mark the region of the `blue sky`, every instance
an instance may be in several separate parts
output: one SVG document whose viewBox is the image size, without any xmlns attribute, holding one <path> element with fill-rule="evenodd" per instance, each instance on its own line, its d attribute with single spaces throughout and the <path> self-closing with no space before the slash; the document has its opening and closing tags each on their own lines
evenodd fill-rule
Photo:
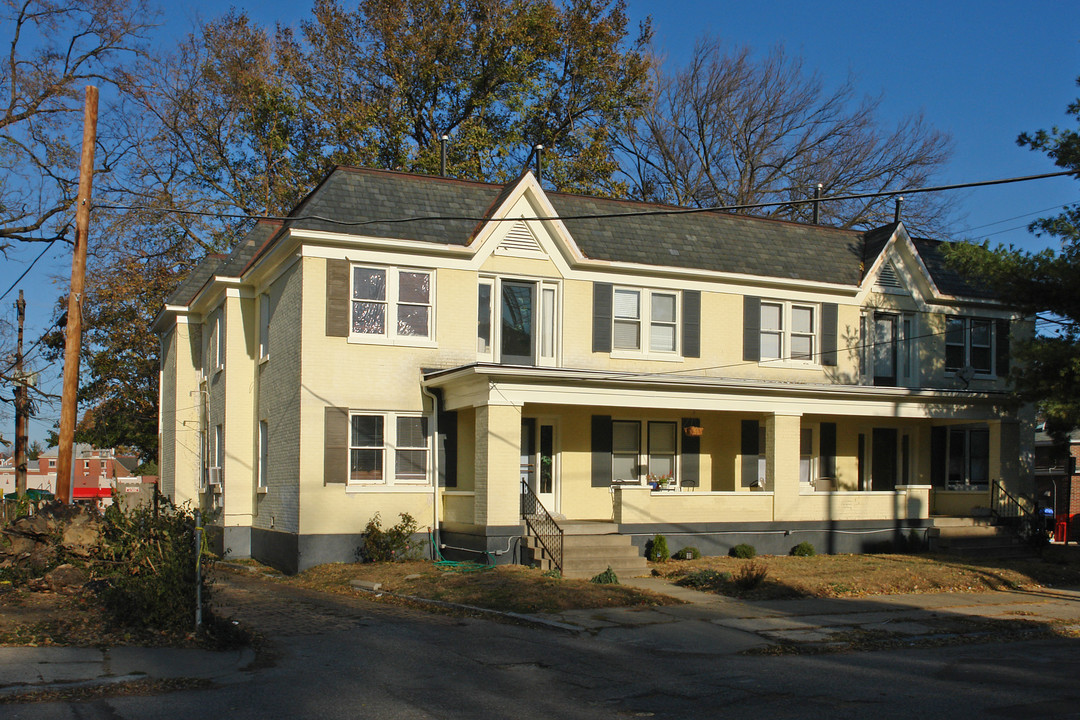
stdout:
<svg viewBox="0 0 1080 720">
<path fill-rule="evenodd" d="M 937 179 L 939 185 L 1051 172 L 1057 170 L 1045 156 L 1016 146 L 1019 132 L 1070 124 L 1064 113 L 1067 104 L 1080 95 L 1074 80 L 1080 75 L 1080 2 L 1030 1 L 1024 4 L 989 0 L 937 2 L 712 2 L 627 0 L 633 22 L 652 15 L 656 48 L 672 65 L 680 65 L 702 33 L 710 33 L 733 45 L 747 45 L 761 54 L 778 45 L 805 58 L 805 68 L 819 72 L 830 88 L 852 74 L 861 93 L 883 96 L 881 119 L 887 124 L 921 111 L 931 125 L 952 135 L 955 155 Z M 1032 251 L 1046 246 L 1046 241 L 1031 236 L 1025 229 L 1029 221 L 1080 199 L 1080 183 L 1064 178 L 959 192 L 956 228 L 959 236 L 1013 244 Z M 28 299 L 27 337 L 32 341 L 49 323 L 52 305 L 70 275 L 70 250 L 57 247 L 21 282 Z M 161 42 L 184 35 L 199 18 L 210 19 L 228 7 L 220 2 L 198 0 L 171 5 L 162 13 Z M 233 4 L 261 21 L 296 25 L 311 7 L 307 0 L 238 0 Z M 0 293 L 40 251 L 40 247 L 15 251 L 0 260 Z M 33 420 L 30 438 L 43 439 L 59 410 Z M 14 433 L 8 406 L 0 404 L 0 430 L 6 438 Z M 2 316 L 14 320 L 13 292 L 0 305 Z M 58 380 L 45 383 L 59 393 Z"/>
</svg>

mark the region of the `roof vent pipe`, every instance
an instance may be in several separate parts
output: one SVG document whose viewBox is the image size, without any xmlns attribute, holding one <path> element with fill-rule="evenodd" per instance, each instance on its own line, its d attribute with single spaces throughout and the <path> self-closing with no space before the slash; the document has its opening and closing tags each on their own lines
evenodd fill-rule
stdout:
<svg viewBox="0 0 1080 720">
<path fill-rule="evenodd" d="M 448 135 L 445 134 L 440 137 L 440 174 L 442 177 L 446 177 L 447 150 Z"/>
<path fill-rule="evenodd" d="M 544 148 L 543 144 L 537 144 L 534 148 L 535 153 L 536 171 L 536 177 L 538 183 L 542 182 L 542 171 L 543 167 L 542 162 L 542 156 Z"/>
<path fill-rule="evenodd" d="M 816 225 L 819 224 L 820 218 L 820 200 L 823 188 L 822 184 L 818 183 L 814 190 L 813 215 L 812 223 Z"/>
<path fill-rule="evenodd" d="M 896 199 L 895 203 L 894 218 L 894 223 L 899 223 L 901 219 L 902 207 L 904 200 L 905 199 L 901 196 Z"/>
</svg>

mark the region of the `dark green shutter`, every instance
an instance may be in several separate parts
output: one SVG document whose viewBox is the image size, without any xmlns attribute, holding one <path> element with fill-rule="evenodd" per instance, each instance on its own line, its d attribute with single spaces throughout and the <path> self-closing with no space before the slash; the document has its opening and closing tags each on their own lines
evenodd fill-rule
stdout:
<svg viewBox="0 0 1080 720">
<path fill-rule="evenodd" d="M 744 296 L 744 340 L 743 361 L 760 362 L 760 297 Z"/>
<path fill-rule="evenodd" d="M 681 423 L 683 430 L 681 441 L 682 445 L 681 468 L 681 484 L 685 487 L 698 487 L 700 480 L 700 436 L 687 434 L 687 428 L 694 427 L 701 427 L 700 419 L 695 418 L 682 418 Z"/>
<path fill-rule="evenodd" d="M 700 348 L 700 330 L 701 296 L 700 291 L 682 291 L 683 307 L 682 318 L 683 322 L 682 337 L 682 356 L 692 358 L 697 358 L 701 357 Z"/>
<path fill-rule="evenodd" d="M 457 411 L 439 411 L 438 416 L 437 453 L 438 457 L 438 486 L 452 488 L 457 486 L 457 448 L 458 444 L 457 427 Z"/>
<path fill-rule="evenodd" d="M 611 326 L 612 320 L 613 294 L 613 285 L 606 283 L 593 283 L 593 339 L 592 352 L 610 353 L 612 348 Z"/>
<path fill-rule="evenodd" d="M 326 261 L 326 292 L 325 335 L 336 337 L 347 337 L 349 333 L 350 297 L 349 287 L 350 281 L 350 263 L 346 260 L 339 260 L 331 259 Z"/>
<path fill-rule="evenodd" d="M 1006 319 L 999 319 L 996 323 L 996 371 L 998 376 L 1008 376 L 1010 369 L 1010 322 Z"/>
<path fill-rule="evenodd" d="M 931 428 L 931 482 L 934 487 L 941 488 L 946 487 L 947 461 L 947 439 L 948 429 L 945 425 Z"/>
<path fill-rule="evenodd" d="M 822 332 L 821 365 L 836 366 L 837 362 L 838 313 L 838 306 L 834 303 L 824 303 L 822 307 Z"/>
<path fill-rule="evenodd" d="M 591 419 L 591 450 L 592 454 L 591 485 L 595 487 L 608 487 L 612 480 L 612 423 L 611 416 L 593 415 Z"/>
<path fill-rule="evenodd" d="M 755 420 L 742 420 L 741 425 L 742 487 L 751 487 L 755 485 L 758 479 L 758 461 L 760 452 L 759 445 L 759 422 Z"/>
<path fill-rule="evenodd" d="M 349 408 L 327 407 L 324 410 L 324 484 L 343 484 L 348 482 L 349 472 Z"/>
<path fill-rule="evenodd" d="M 824 422 L 820 424 L 820 472 L 823 477 L 836 478 L 836 451 L 837 429 L 836 423 L 828 422 Z"/>
</svg>

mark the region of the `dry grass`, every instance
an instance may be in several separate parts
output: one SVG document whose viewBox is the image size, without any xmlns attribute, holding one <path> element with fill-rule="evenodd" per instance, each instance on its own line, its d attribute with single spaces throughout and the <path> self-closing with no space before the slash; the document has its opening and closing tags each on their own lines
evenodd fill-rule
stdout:
<svg viewBox="0 0 1080 720">
<path fill-rule="evenodd" d="M 724 557 L 714 557 L 688 561 L 673 561 L 654 565 L 656 572 L 665 578 L 720 594 L 751 599 L 773 599 L 803 597 L 833 597 L 945 592 L 973 592 L 1057 586 L 1080 587 L 1080 548 L 1048 548 L 1043 559 L 979 560 L 937 555 L 818 555 L 813 557 L 759 556 L 756 561 L 766 566 L 768 573 L 764 582 L 752 589 L 741 588 L 736 581 L 740 568 L 750 561 Z"/>
<path fill-rule="evenodd" d="M 398 594 L 518 613 L 558 612 L 573 609 L 674 604 L 680 602 L 668 597 L 621 585 L 600 585 L 581 580 L 556 579 L 537 570 L 520 566 L 502 566 L 481 572 L 450 572 L 424 561 L 403 563 L 335 564 L 321 565 L 289 578 L 280 578 L 281 582 L 319 591 L 355 593 L 349 582 L 353 580 L 366 580 L 382 583 L 382 590 Z"/>
</svg>

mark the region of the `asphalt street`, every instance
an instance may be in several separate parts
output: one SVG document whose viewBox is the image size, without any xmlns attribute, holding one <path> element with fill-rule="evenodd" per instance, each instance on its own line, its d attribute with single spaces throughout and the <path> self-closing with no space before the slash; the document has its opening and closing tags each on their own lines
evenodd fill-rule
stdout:
<svg viewBox="0 0 1080 720">
<path fill-rule="evenodd" d="M 745 653 L 769 646 L 768 638 L 730 620 L 721 625 L 703 608 L 685 607 L 676 622 L 609 623 L 589 631 L 576 632 L 427 613 L 358 597 L 327 596 L 283 587 L 256 578 L 230 577 L 219 585 L 220 600 L 235 615 L 267 636 L 267 652 L 230 672 L 216 672 L 217 687 L 148 697 L 114 697 L 87 701 L 0 705 L 0 718 L 140 720 L 221 717 L 239 720 L 275 718 L 357 719 L 598 718 L 946 718 L 1080 718 L 1080 656 L 1075 638 L 1044 638 L 1008 642 L 983 641 L 938 647 L 900 647 L 887 650 L 772 655 Z M 873 606 L 862 603 L 859 612 L 873 612 Z M 1077 603 L 1075 596 L 1057 603 Z"/>
</svg>

